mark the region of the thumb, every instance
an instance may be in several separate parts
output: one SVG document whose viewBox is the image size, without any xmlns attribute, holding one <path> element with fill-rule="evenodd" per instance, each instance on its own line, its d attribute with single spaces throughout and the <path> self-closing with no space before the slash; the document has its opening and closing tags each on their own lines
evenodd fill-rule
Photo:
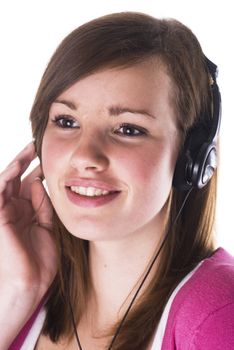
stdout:
<svg viewBox="0 0 234 350">
<path fill-rule="evenodd" d="M 51 229 L 52 225 L 53 208 L 52 205 L 51 201 L 42 183 L 42 180 L 38 177 L 36 177 L 32 183 L 31 186 L 31 191 L 32 205 L 35 212 L 36 219 L 39 225 L 48 229 Z"/>
</svg>

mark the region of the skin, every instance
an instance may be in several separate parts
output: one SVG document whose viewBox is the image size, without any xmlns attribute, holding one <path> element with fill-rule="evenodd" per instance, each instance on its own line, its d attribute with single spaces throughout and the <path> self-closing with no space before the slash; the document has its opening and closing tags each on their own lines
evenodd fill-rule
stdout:
<svg viewBox="0 0 234 350">
<path fill-rule="evenodd" d="M 171 101 L 172 83 L 162 64 L 154 60 L 125 68 L 105 69 L 95 73 L 79 81 L 61 94 L 51 106 L 42 146 L 42 164 L 50 199 L 62 222 L 73 235 L 90 241 L 90 270 L 93 286 L 90 296 L 89 308 L 78 326 L 82 346 L 86 349 L 101 349 L 105 343 L 101 340 L 95 340 L 93 334 L 100 334 L 103 329 L 117 320 L 126 309 L 163 235 L 166 216 L 166 204 L 171 189 L 173 174 L 179 147 L 179 134 L 176 127 L 176 118 Z M 114 200 L 102 206 L 87 208 L 77 206 L 68 199 L 65 184 L 71 179 L 98 181 L 110 185 L 120 192 Z M 46 337 L 41 336 L 36 349 L 51 348 L 62 349 L 63 345 L 52 345 Z M 119 107 L 132 110 L 119 113 Z M 77 349 L 75 341 L 70 345 L 70 349 Z M 60 101 L 72 102 L 73 106 L 65 104 Z M 126 128 L 121 127 L 123 123 L 131 124 Z M 135 136 L 125 135 L 127 130 Z M 146 289 L 151 277 L 144 286 Z M 55 121 L 58 116 L 62 119 Z"/>
<path fill-rule="evenodd" d="M 9 165 L 0 175 L 0 246 L 2 247 L 0 259 L 0 325 L 2 333 L 0 339 L 0 350 L 8 349 L 12 341 L 29 318 L 42 298 L 45 294 L 54 278 L 57 268 L 57 261 L 56 252 L 50 231 L 52 214 L 52 209 L 50 201 L 45 191 L 41 182 L 38 178 L 42 173 L 40 166 L 36 167 L 22 182 L 20 178 L 36 155 L 33 143 L 31 143 L 21 151 Z"/>
<path fill-rule="evenodd" d="M 145 236 L 155 235 L 155 227 L 161 224 L 160 212 L 168 197 L 171 187 L 173 172 L 177 155 L 177 146 L 178 138 L 173 109 L 169 101 L 170 87 L 170 79 L 162 69 L 157 71 L 150 62 L 125 69 L 106 70 L 92 75 L 78 82 L 60 96 L 57 100 L 72 101 L 77 107 L 76 112 L 61 103 L 53 103 L 50 109 L 48 124 L 44 136 L 42 148 L 42 159 L 43 169 L 52 202 L 63 223 L 73 235 L 96 242 L 121 240 L 126 242 L 134 236 Z M 112 186 L 121 192 L 115 200 L 108 204 L 97 208 L 78 208 L 69 201 L 65 193 L 65 182 L 71 178 L 101 181 Z M 136 113 L 125 112 L 118 116 L 109 115 L 108 108 L 118 106 L 149 111 L 152 117 Z M 147 135 L 127 136 L 123 134 L 122 123 L 129 123 L 146 130 Z M 72 128 L 60 128 L 53 121 L 56 115 L 65 115 L 73 119 Z M 136 133 L 137 129 L 130 130 Z M 68 123 L 63 119 L 62 123 Z"/>
</svg>

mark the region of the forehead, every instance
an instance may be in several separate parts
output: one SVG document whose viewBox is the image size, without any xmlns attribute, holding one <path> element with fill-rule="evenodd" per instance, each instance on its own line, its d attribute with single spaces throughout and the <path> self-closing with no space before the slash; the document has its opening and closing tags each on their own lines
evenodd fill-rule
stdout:
<svg viewBox="0 0 234 350">
<path fill-rule="evenodd" d="M 122 115 L 129 112 L 137 117 L 138 119 L 143 121 L 142 117 L 150 122 L 151 127 L 158 127 L 167 130 L 177 130 L 177 118 L 174 109 L 171 96 L 172 94 L 172 82 L 163 65 L 150 61 L 128 67 L 124 67 L 105 68 L 79 80 L 61 94 L 52 104 L 51 113 L 72 113 L 79 118 L 95 118 L 91 120 L 99 120 Z"/>
<path fill-rule="evenodd" d="M 133 101 L 139 105 L 138 108 L 142 104 L 148 104 L 148 106 L 153 108 L 156 103 L 163 98 L 165 103 L 171 104 L 171 100 L 173 86 L 171 79 L 167 73 L 165 66 L 161 63 L 159 59 L 152 59 L 140 63 L 125 67 L 109 67 L 103 68 L 78 81 L 58 96 L 61 99 L 68 99 L 79 102 L 88 100 L 89 104 L 94 102 L 99 96 L 102 99 L 103 103 L 107 100 L 118 98 L 126 100 L 130 103 Z"/>
</svg>

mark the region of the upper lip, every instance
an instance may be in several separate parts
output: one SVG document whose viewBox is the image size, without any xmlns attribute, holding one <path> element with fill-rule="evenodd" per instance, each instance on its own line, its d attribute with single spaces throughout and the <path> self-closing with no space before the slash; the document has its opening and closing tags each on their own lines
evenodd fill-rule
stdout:
<svg viewBox="0 0 234 350">
<path fill-rule="evenodd" d="M 98 180 L 84 179 L 70 179 L 65 182 L 65 186 L 68 187 L 74 186 L 91 187 L 97 188 L 103 190 L 105 190 L 109 192 L 115 191 L 121 191 L 117 189 L 117 188 L 110 184 Z"/>
</svg>

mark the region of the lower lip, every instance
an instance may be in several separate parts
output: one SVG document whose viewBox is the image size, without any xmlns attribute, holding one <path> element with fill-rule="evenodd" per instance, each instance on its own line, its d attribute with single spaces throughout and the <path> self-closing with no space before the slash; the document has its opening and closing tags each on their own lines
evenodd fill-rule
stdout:
<svg viewBox="0 0 234 350">
<path fill-rule="evenodd" d="M 66 192 L 69 200 L 74 204 L 78 206 L 88 208 L 92 208 L 102 206 L 114 200 L 120 193 L 121 192 L 115 192 L 107 195 L 90 197 L 77 194 L 74 192 L 69 189 L 71 188 L 66 188 Z"/>
</svg>

